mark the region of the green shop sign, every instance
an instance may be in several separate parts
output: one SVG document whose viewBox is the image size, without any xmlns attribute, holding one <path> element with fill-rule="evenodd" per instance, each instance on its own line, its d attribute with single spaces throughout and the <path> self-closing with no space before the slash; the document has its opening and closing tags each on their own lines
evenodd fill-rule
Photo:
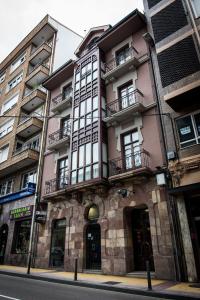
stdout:
<svg viewBox="0 0 200 300">
<path fill-rule="evenodd" d="M 32 215 L 32 211 L 33 207 L 32 205 L 30 206 L 29 206 L 18 208 L 11 210 L 10 211 L 10 220 L 13 220 L 21 218 L 28 217 Z"/>
</svg>

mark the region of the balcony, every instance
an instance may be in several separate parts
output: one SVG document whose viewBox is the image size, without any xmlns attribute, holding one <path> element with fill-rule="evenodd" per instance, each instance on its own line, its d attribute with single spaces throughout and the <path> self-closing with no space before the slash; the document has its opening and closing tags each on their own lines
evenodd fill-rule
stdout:
<svg viewBox="0 0 200 300">
<path fill-rule="evenodd" d="M 21 116 L 19 125 L 18 125 L 16 133 L 17 133 L 17 135 L 23 138 L 28 138 L 34 134 L 39 132 L 42 130 L 43 126 L 43 119 L 38 117 L 26 115 L 22 116 Z"/>
<path fill-rule="evenodd" d="M 142 149 L 138 149 L 138 146 L 137 148 L 138 150 L 128 155 L 114 159 L 109 161 L 109 181 L 113 181 L 121 179 L 127 179 L 127 178 L 139 175 L 147 175 L 151 173 L 151 170 L 149 166 L 150 156 L 148 152 L 146 150 Z"/>
<path fill-rule="evenodd" d="M 46 43 L 44 43 L 38 47 L 33 49 L 29 62 L 34 65 L 37 65 L 42 61 L 46 60 L 51 54 L 52 50 L 50 46 Z"/>
<path fill-rule="evenodd" d="M 12 158 L 4 162 L 0 165 L 1 167 L 0 177 L 10 174 L 14 172 L 18 172 L 19 170 L 32 165 L 33 164 L 38 162 L 39 158 L 39 149 L 26 146 L 24 147 L 22 147 L 14 152 Z"/>
<path fill-rule="evenodd" d="M 68 175 L 64 177 L 51 179 L 51 180 L 45 182 L 45 196 L 47 196 L 53 193 L 55 193 L 54 195 L 58 194 L 56 192 L 65 190 L 67 188 L 69 181 Z"/>
<path fill-rule="evenodd" d="M 39 88 L 35 89 L 30 93 L 23 98 L 22 101 L 21 108 L 26 111 L 30 113 L 31 112 L 41 105 L 43 103 L 46 101 L 46 93 Z"/>
<path fill-rule="evenodd" d="M 52 106 L 51 111 L 54 113 L 61 112 L 65 109 L 71 106 L 72 100 L 72 90 L 71 88 L 71 92 L 66 95 L 60 94 L 54 98 L 52 100 Z"/>
<path fill-rule="evenodd" d="M 124 56 L 119 59 L 118 58 L 114 58 L 107 63 L 105 65 L 105 74 L 103 75 L 103 79 L 105 79 L 105 83 L 107 84 L 114 81 L 118 78 L 131 70 L 136 68 L 139 66 L 138 53 L 136 49 L 132 47 L 125 50 L 127 51 L 124 52 Z"/>
<path fill-rule="evenodd" d="M 117 99 L 106 105 L 106 116 L 104 120 L 107 124 L 109 126 L 116 122 L 120 122 L 127 119 L 128 117 L 133 115 L 135 113 L 139 112 L 143 112 L 145 109 L 144 101 L 144 97 L 141 91 L 137 89 L 132 92 L 128 94 L 121 98 Z"/>
<path fill-rule="evenodd" d="M 33 88 L 36 86 L 40 85 L 49 75 L 49 68 L 48 64 L 43 64 L 36 65 L 31 71 L 28 75 L 25 83 Z"/>
<path fill-rule="evenodd" d="M 61 129 L 53 133 L 48 136 L 48 150 L 57 150 L 69 144 L 70 142 L 71 125 L 69 124 L 68 126 Z"/>
</svg>

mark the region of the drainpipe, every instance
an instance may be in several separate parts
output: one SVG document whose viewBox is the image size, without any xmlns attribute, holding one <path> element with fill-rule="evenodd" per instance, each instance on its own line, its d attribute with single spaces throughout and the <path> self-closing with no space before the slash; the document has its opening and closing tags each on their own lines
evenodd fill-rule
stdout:
<svg viewBox="0 0 200 300">
<path fill-rule="evenodd" d="M 38 233 L 39 232 L 34 229 L 38 229 L 36 225 L 35 220 L 37 204 L 40 202 L 41 188 L 43 169 L 44 158 L 44 154 L 46 143 L 45 144 L 46 139 L 48 120 L 48 115 L 50 104 L 50 94 L 48 90 L 46 100 L 44 112 L 43 125 L 42 133 L 41 138 L 40 149 L 38 165 L 37 172 L 37 178 L 36 189 L 34 198 L 33 209 L 31 224 L 30 236 L 28 253 L 27 264 L 27 274 L 30 274 L 30 270 L 32 261 L 34 255 L 35 245 L 37 245 Z M 53 67 L 53 63 L 55 48 L 56 37 L 56 33 L 55 32 L 53 39 L 52 49 L 52 53 L 50 61 L 50 74 L 52 73 Z"/>
</svg>

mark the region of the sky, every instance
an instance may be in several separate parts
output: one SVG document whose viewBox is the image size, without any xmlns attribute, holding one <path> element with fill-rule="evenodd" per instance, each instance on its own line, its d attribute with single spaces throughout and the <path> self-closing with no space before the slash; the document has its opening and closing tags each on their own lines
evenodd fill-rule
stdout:
<svg viewBox="0 0 200 300">
<path fill-rule="evenodd" d="M 19 43 L 41 20 L 47 13 L 57 20 L 82 36 L 84 36 L 91 27 L 109 24 L 114 25 L 133 10 L 136 8 L 143 12 L 143 0 L 0 0 L 1 5 L 0 14 L 0 34 L 1 38 L 0 45 L 0 63 Z"/>
</svg>

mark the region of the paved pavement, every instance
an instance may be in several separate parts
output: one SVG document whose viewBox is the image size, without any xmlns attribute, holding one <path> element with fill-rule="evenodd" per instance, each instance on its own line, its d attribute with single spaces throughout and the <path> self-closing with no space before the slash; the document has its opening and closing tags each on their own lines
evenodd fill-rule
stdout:
<svg viewBox="0 0 200 300">
<path fill-rule="evenodd" d="M 48 282 L 16 277 L 12 277 L 12 280 L 9 280 L 11 276 L 4 275 L 0 275 L 0 299 L 21 300 L 42 300 L 46 299 L 51 300 L 84 300 L 88 299 L 103 300 L 131 300 L 129 299 L 138 300 L 149 300 L 153 298 L 147 296 L 137 295 L 133 295 L 122 293 L 117 292 L 94 289 L 84 287 L 80 287 Z M 161 298 L 154 298 L 152 299 L 159 300 Z"/>
<path fill-rule="evenodd" d="M 200 299 L 200 288 L 191 287 L 189 283 L 179 283 L 162 280 L 153 279 L 152 282 L 153 291 L 147 293 L 147 280 L 142 278 L 136 278 L 124 276 L 112 276 L 108 275 L 94 274 L 78 273 L 78 281 L 76 282 L 73 281 L 74 275 L 72 272 L 63 272 L 54 270 L 46 269 L 31 269 L 31 275 L 29 278 L 46 281 L 58 283 L 68 283 L 68 285 L 72 285 L 89 287 L 93 287 L 97 289 L 106 289 L 112 291 L 122 291 L 126 293 L 145 295 L 151 295 L 155 300 L 157 296 L 158 297 L 162 297 L 174 299 Z M 20 267 L 0 265 L 0 273 L 13 275 L 16 276 L 26 277 L 26 268 Z"/>
</svg>

